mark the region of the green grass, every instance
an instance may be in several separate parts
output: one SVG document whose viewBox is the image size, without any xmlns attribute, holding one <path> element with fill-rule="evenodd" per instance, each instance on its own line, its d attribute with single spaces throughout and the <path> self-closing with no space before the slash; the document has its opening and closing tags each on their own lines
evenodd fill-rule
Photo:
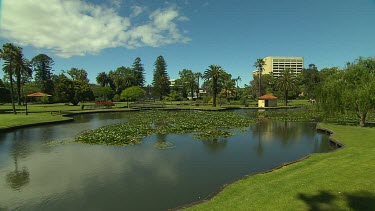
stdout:
<svg viewBox="0 0 375 211">
<path fill-rule="evenodd" d="M 332 137 L 344 143 L 346 147 L 331 153 L 315 154 L 309 158 L 294 164 L 267 173 L 254 175 L 238 181 L 228 186 L 216 196 L 210 200 L 206 202 L 190 208 L 188 210 L 375 210 L 375 128 L 363 128 L 352 126 L 345 126 L 330 124 L 321 124 L 322 127 L 329 128 L 336 133 Z"/>
<path fill-rule="evenodd" d="M 0 114 L 1 121 L 0 122 L 0 129 L 10 127 L 22 125 L 33 124 L 47 122 L 52 122 L 66 120 L 70 119 L 70 118 L 57 115 L 52 115 L 49 113 L 30 113 L 27 117 L 24 113 L 22 114 L 20 113 L 16 115 L 12 114 Z"/>
</svg>

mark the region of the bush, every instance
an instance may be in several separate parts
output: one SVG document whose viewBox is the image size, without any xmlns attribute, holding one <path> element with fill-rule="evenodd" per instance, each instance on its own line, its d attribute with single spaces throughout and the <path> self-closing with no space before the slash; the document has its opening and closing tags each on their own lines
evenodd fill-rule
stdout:
<svg viewBox="0 0 375 211">
<path fill-rule="evenodd" d="M 116 102 L 120 102 L 120 95 L 116 94 L 115 96 L 114 94 L 113 101 Z"/>
</svg>

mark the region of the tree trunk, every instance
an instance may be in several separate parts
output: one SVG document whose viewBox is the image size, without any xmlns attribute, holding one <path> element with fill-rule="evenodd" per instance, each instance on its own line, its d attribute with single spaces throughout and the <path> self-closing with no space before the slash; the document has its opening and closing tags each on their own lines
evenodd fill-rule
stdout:
<svg viewBox="0 0 375 211">
<path fill-rule="evenodd" d="M 21 105 L 21 77 L 20 70 L 16 72 L 16 82 L 17 84 L 16 83 L 17 89 L 18 105 Z"/>
<path fill-rule="evenodd" d="M 191 89 L 191 96 L 192 100 L 191 98 L 192 102 L 194 98 L 194 86 L 192 84 Z"/>
<path fill-rule="evenodd" d="M 196 91 L 197 99 L 199 99 L 199 87 L 200 89 L 199 84 L 199 77 L 196 79 L 198 79 L 197 82 L 197 90 Z"/>
<path fill-rule="evenodd" d="M 367 113 L 364 113 L 360 114 L 360 126 L 363 127 L 365 126 L 366 122 L 366 117 Z"/>
<path fill-rule="evenodd" d="M 217 80 L 215 79 L 213 79 L 213 107 L 216 107 L 216 101 L 217 95 L 216 97 L 217 93 Z"/>
<path fill-rule="evenodd" d="M 14 90 L 13 83 L 12 65 L 12 62 L 10 62 L 9 69 L 10 67 L 9 74 L 10 82 L 11 90 L 10 88 L 11 96 L 11 100 L 13 112 L 15 114 L 17 114 L 15 107 L 15 105 L 13 95 Z"/>
<path fill-rule="evenodd" d="M 286 90 L 285 93 L 285 104 L 283 105 L 287 106 L 288 104 L 288 90 Z"/>
</svg>

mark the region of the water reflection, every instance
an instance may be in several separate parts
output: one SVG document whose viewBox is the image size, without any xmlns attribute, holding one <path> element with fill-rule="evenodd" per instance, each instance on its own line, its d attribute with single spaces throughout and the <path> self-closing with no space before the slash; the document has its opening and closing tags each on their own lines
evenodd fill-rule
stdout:
<svg viewBox="0 0 375 211">
<path fill-rule="evenodd" d="M 10 209 L 45 210 L 75 210 L 79 208 L 85 210 L 164 210 L 195 201 L 215 191 L 223 184 L 251 173 L 267 170 L 283 163 L 298 159 L 314 152 L 324 152 L 329 151 L 327 135 L 315 133 L 315 124 L 264 121 L 252 126 L 248 132 L 238 132 L 233 136 L 225 138 L 201 141 L 193 140 L 192 134 L 155 134 L 145 138 L 142 144 L 124 147 L 72 144 L 51 146 L 45 144 L 50 140 L 70 139 L 82 130 L 89 129 L 108 124 L 114 124 L 126 120 L 126 115 L 122 114 L 99 115 L 79 116 L 78 121 L 71 123 L 23 129 L 0 135 L 0 207 L 5 207 Z M 170 143 L 177 147 L 167 150 L 160 150 L 153 147 L 158 143 Z"/>
<path fill-rule="evenodd" d="M 213 153 L 217 153 L 225 149 L 227 145 L 228 140 L 226 138 L 222 138 L 220 139 L 216 139 L 202 140 L 201 142 L 205 147 L 206 151 Z"/>
</svg>

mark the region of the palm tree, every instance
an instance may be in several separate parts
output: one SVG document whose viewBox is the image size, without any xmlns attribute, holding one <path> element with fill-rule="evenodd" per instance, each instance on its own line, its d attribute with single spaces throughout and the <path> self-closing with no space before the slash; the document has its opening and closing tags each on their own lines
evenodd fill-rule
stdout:
<svg viewBox="0 0 375 211">
<path fill-rule="evenodd" d="M 288 91 L 292 90 L 296 88 L 296 84 L 295 79 L 290 70 L 289 69 L 285 69 L 282 74 L 276 81 L 276 87 L 281 90 L 284 91 L 285 102 L 284 105 L 287 106 L 288 95 Z"/>
<path fill-rule="evenodd" d="M 254 63 L 254 67 L 256 67 L 258 69 L 259 73 L 258 72 L 259 78 L 259 94 L 258 98 L 259 97 L 262 95 L 261 86 L 261 80 L 262 72 L 264 69 L 265 63 L 264 59 L 258 58 L 256 62 Z"/>
<path fill-rule="evenodd" d="M 241 77 L 239 76 L 235 79 L 234 79 L 236 83 L 236 100 L 238 97 L 238 92 L 239 90 L 238 81 L 242 81 Z"/>
<path fill-rule="evenodd" d="M 97 83 L 101 85 L 103 87 L 107 86 L 106 85 L 109 81 L 109 76 L 104 72 L 100 72 L 96 78 Z"/>
<path fill-rule="evenodd" d="M 199 79 L 203 77 L 202 73 L 201 72 L 198 72 L 194 73 L 194 74 L 197 80 L 197 86 L 198 86 L 196 91 L 197 97 L 198 100 L 199 96 L 199 90 L 200 88 Z"/>
<path fill-rule="evenodd" d="M 11 43 L 6 43 L 3 45 L 3 49 L 0 50 L 0 58 L 6 61 L 4 63 L 4 69 L 3 67 L 4 72 L 8 73 L 10 82 L 11 89 L 10 87 L 11 96 L 12 108 L 15 115 L 16 113 L 16 111 L 13 96 L 14 87 L 13 86 L 13 81 L 14 65 L 16 58 L 17 53 L 18 55 L 19 48 Z"/>
<path fill-rule="evenodd" d="M 17 46 L 18 49 L 15 60 L 14 65 L 16 81 L 17 94 L 18 98 L 18 105 L 21 105 L 21 87 L 23 82 L 24 84 L 24 81 L 22 81 L 22 76 L 24 76 L 27 78 L 31 77 L 32 73 L 31 63 L 25 58 L 24 57 L 22 52 L 22 48 L 18 47 Z"/>
<path fill-rule="evenodd" d="M 218 81 L 221 76 L 224 75 L 225 71 L 223 70 L 221 66 L 217 65 L 210 65 L 208 69 L 204 72 L 204 76 L 202 76 L 206 79 L 212 79 L 213 98 L 213 107 L 216 107 L 216 101 L 218 90 Z"/>
</svg>

